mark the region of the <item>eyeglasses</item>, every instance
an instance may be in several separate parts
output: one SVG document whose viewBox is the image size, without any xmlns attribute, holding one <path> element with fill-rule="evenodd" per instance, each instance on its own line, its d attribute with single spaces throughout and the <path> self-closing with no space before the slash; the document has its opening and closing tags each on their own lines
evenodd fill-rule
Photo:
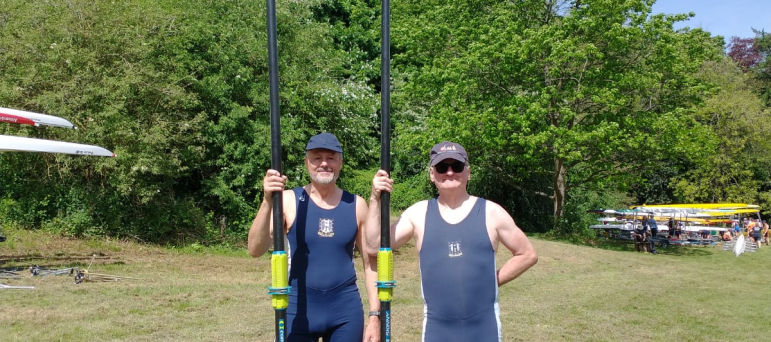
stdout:
<svg viewBox="0 0 771 342">
<path fill-rule="evenodd" d="M 434 166 L 435 170 L 440 174 L 444 174 L 448 172 L 448 168 L 449 170 L 451 168 L 454 173 L 462 173 L 465 168 L 465 163 L 459 162 L 455 162 L 453 163 L 441 163 Z"/>
</svg>

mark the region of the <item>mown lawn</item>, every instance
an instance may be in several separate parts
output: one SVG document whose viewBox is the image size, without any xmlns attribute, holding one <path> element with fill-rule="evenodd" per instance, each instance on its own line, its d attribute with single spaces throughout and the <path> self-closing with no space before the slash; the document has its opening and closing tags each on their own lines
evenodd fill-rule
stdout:
<svg viewBox="0 0 771 342">
<path fill-rule="evenodd" d="M 0 277 L 2 284 L 35 286 L 34 289 L 0 289 L 0 341 L 272 341 L 274 315 L 266 289 L 270 280 L 268 255 L 255 260 L 239 249 L 192 247 L 173 249 L 106 239 L 73 240 L 42 233 L 5 229 L 8 241 L 0 243 L 0 270 L 18 270 L 18 277 Z M 716 247 L 672 247 L 657 255 L 636 253 L 628 246 L 611 244 L 595 247 L 580 246 L 532 238 L 540 258 L 539 263 L 521 277 L 499 289 L 505 341 L 771 341 L 771 247 L 737 257 Z M 409 245 L 396 252 L 395 261 L 397 286 L 393 305 L 393 341 L 419 341 L 422 321 L 422 303 L 415 248 Z M 77 285 L 71 275 L 32 276 L 26 268 L 36 265 L 52 268 L 87 267 L 93 258 L 90 273 L 136 278 L 110 282 L 86 282 Z M 506 255 L 499 252 L 499 265 L 505 261 Z"/>
</svg>

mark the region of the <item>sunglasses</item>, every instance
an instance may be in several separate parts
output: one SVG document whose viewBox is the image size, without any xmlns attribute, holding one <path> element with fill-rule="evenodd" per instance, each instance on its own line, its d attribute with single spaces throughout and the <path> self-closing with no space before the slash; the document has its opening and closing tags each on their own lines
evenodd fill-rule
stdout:
<svg viewBox="0 0 771 342">
<path fill-rule="evenodd" d="M 465 168 L 465 164 L 461 162 L 456 162 L 452 163 L 441 163 L 434 166 L 435 169 L 437 173 L 443 174 L 447 173 L 449 168 L 451 168 L 454 173 L 462 173 Z"/>
</svg>

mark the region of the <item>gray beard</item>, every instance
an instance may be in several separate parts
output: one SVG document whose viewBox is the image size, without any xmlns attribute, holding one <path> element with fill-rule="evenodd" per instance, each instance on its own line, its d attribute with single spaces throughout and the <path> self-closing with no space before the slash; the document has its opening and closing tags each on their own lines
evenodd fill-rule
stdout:
<svg viewBox="0 0 771 342">
<path fill-rule="evenodd" d="M 311 175 L 312 180 L 316 183 L 325 185 L 334 183 L 336 181 L 337 177 L 336 175 L 331 177 L 321 177 L 317 174 L 312 176 Z"/>
</svg>

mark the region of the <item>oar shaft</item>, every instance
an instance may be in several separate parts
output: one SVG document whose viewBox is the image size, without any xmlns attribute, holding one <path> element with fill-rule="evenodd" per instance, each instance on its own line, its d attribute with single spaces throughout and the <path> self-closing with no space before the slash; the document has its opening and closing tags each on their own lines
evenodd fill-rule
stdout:
<svg viewBox="0 0 771 342">
<path fill-rule="evenodd" d="M 390 4 L 389 0 L 382 0 L 381 65 L 381 169 L 390 173 L 390 67 Z M 390 193 L 382 190 L 381 195 L 381 248 L 390 248 Z"/>
<path fill-rule="evenodd" d="M 381 247 L 378 253 L 378 295 L 380 303 L 381 342 L 391 342 L 391 303 L 394 285 L 393 272 L 393 253 L 390 247 L 390 193 L 382 190 L 381 195 Z M 381 5 L 382 20 L 381 31 L 381 169 L 390 173 L 390 49 L 390 0 L 382 0 Z"/>
<path fill-rule="evenodd" d="M 282 159 L 281 142 L 280 117 L 279 88 L 277 46 L 276 20 L 275 13 L 275 0 L 267 0 L 268 23 L 268 42 L 269 64 L 269 87 L 270 92 L 269 96 L 271 133 L 271 168 L 281 173 L 282 171 L 281 163 Z M 275 192 L 272 194 L 273 200 L 273 227 L 283 227 L 283 213 L 282 192 Z M 284 250 L 284 233 L 283 229 L 274 229 L 274 250 Z"/>
<path fill-rule="evenodd" d="M 280 342 L 286 341 L 286 309 L 288 305 L 288 270 L 287 255 L 284 250 L 283 196 L 281 191 L 272 193 L 273 205 L 272 209 L 274 245 L 271 258 L 272 276 L 272 286 L 268 289 L 272 297 L 272 305 L 275 311 L 275 341 Z M 271 135 L 271 168 L 281 173 L 281 147 L 278 62 L 275 0 L 267 0 L 268 57 L 269 63 L 269 92 Z"/>
</svg>

